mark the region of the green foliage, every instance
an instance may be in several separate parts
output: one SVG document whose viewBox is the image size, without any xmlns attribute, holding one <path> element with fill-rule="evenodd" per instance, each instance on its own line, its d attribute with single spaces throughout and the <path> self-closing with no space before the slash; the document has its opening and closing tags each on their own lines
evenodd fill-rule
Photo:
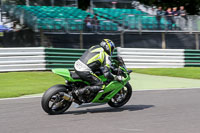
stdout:
<svg viewBox="0 0 200 133">
<path fill-rule="evenodd" d="M 87 10 L 90 5 L 90 0 L 78 0 L 78 8 L 82 9 L 83 10 Z"/>
<path fill-rule="evenodd" d="M 156 75 L 163 76 L 178 77 L 187 78 L 196 79 L 200 79 L 200 67 L 187 67 L 183 68 L 143 68 L 145 69 L 140 68 L 136 69 L 132 69 L 133 71 L 133 72 L 145 74 Z"/>
</svg>

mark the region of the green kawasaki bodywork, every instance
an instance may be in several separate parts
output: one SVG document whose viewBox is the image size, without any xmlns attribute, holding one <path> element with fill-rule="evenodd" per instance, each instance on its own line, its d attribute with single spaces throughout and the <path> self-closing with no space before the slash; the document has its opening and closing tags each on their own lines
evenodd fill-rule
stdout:
<svg viewBox="0 0 200 133">
<path fill-rule="evenodd" d="M 105 85 L 104 91 L 100 91 L 97 95 L 92 101 L 92 103 L 106 103 L 112 99 L 112 97 L 114 97 L 127 83 L 130 79 L 130 77 L 127 71 L 127 70 L 122 67 L 119 67 L 124 71 L 125 75 L 125 76 L 121 82 L 117 81 L 115 81 L 115 80 L 111 82 L 106 86 Z M 80 79 L 73 79 L 70 75 L 70 71 L 67 69 L 52 69 L 52 72 L 63 77 L 63 78 L 69 82 L 83 82 L 87 84 L 88 86 L 89 84 L 89 83 Z M 106 81 L 107 79 L 103 76 L 98 77 L 101 78 L 102 81 Z"/>
<path fill-rule="evenodd" d="M 83 82 L 87 84 L 89 83 L 83 81 L 80 79 L 73 79 L 70 74 L 70 71 L 67 69 L 57 68 L 59 69 L 52 69 L 52 72 L 58 75 L 63 77 L 63 78 L 69 82 Z"/>
</svg>

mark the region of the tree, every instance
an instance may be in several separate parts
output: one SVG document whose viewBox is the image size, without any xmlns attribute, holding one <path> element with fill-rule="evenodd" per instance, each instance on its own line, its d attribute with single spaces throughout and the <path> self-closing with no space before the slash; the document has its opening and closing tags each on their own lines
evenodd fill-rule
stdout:
<svg viewBox="0 0 200 133">
<path fill-rule="evenodd" d="M 78 8 L 82 9 L 83 10 L 87 10 L 90 5 L 90 0 L 78 0 Z"/>
</svg>

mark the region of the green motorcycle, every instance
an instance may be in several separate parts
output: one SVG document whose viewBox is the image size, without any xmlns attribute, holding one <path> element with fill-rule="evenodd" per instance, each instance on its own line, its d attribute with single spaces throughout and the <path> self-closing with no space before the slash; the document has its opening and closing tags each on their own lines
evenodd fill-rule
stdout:
<svg viewBox="0 0 200 133">
<path fill-rule="evenodd" d="M 64 113 L 71 105 L 73 102 L 80 107 L 96 106 L 97 105 L 108 103 L 109 106 L 117 108 L 122 106 L 126 104 L 129 100 L 132 95 L 132 88 L 128 81 L 130 80 L 130 76 L 131 70 L 127 70 L 123 60 L 121 57 L 116 57 L 112 59 L 112 65 L 115 70 L 116 77 L 114 81 L 108 82 L 107 80 L 100 71 L 95 72 L 102 80 L 106 86 L 105 87 L 105 88 L 96 94 L 92 93 L 87 95 L 85 94 L 81 96 L 81 98 L 77 96 L 74 92 L 78 89 L 82 88 L 86 86 L 91 85 L 89 83 L 80 79 L 78 75 L 74 72 L 70 71 L 67 69 L 52 69 L 52 72 L 63 77 L 66 81 L 66 84 L 59 84 L 51 87 L 43 94 L 41 102 L 42 107 L 45 112 L 51 115 Z M 83 101 L 82 99 L 84 99 L 84 103 Z"/>
</svg>

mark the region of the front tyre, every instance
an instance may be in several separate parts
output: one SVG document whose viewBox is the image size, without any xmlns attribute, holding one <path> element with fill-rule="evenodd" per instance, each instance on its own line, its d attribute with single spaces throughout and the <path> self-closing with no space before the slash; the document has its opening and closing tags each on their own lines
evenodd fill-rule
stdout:
<svg viewBox="0 0 200 133">
<path fill-rule="evenodd" d="M 62 94 L 65 93 L 67 93 L 67 89 L 65 85 L 56 85 L 51 87 L 43 94 L 41 102 L 41 105 L 42 107 L 45 112 L 51 115 L 59 114 L 63 113 L 71 106 L 72 102 L 67 101 L 62 98 Z"/>
<path fill-rule="evenodd" d="M 125 88 L 121 88 L 123 89 L 117 93 L 108 103 L 109 106 L 117 108 L 122 106 L 126 104 L 129 100 L 132 95 L 132 88 L 130 84 L 128 83 L 123 87 Z"/>
</svg>

